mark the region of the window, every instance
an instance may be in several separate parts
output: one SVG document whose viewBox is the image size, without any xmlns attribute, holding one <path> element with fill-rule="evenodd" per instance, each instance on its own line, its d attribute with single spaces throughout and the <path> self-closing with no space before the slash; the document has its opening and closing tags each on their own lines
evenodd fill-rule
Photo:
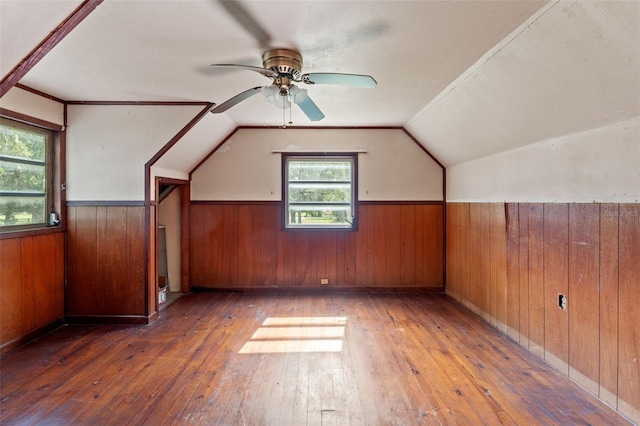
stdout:
<svg viewBox="0 0 640 426">
<path fill-rule="evenodd" d="M 357 157 L 353 155 L 283 155 L 283 184 L 284 220 L 285 228 L 320 229 L 355 229 L 356 219 L 356 209 L 355 202 L 357 198 L 355 181 Z"/>
<path fill-rule="evenodd" d="M 53 132 L 45 129 L 0 117 L 0 226 L 3 230 L 12 229 L 25 229 L 46 226 L 49 220 L 49 213 L 52 209 L 52 172 L 51 168 Z"/>
</svg>

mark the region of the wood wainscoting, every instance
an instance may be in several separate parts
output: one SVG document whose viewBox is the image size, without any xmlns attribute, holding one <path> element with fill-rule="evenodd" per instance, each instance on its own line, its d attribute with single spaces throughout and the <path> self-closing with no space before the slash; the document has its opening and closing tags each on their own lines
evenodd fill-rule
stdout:
<svg viewBox="0 0 640 426">
<path fill-rule="evenodd" d="M 281 202 L 229 202 L 192 202 L 190 212 L 190 275 L 192 287 L 215 288 L 280 288 L 297 289 L 321 288 L 320 280 L 325 278 L 329 280 L 328 288 L 418 288 L 442 290 L 444 265 L 443 241 L 444 237 L 443 202 L 359 203 L 358 231 L 282 231 Z"/>
<path fill-rule="evenodd" d="M 482 316 L 486 320 L 609 405 L 634 421 L 640 422 L 640 210 L 640 204 L 486 203 L 447 203 L 447 293 Z M 558 304 L 561 295 L 566 297 L 567 307 L 563 311 Z"/>
<path fill-rule="evenodd" d="M 70 205 L 68 209 L 66 319 L 71 322 L 85 321 L 98 322 L 146 323 L 145 238 L 144 206 L 140 202 L 133 205 L 116 205 L 109 203 L 98 205 Z"/>
<path fill-rule="evenodd" d="M 0 347 L 2 352 L 12 349 L 62 322 L 64 315 L 64 232 L 58 232 L 25 237 L 0 239 Z"/>
</svg>

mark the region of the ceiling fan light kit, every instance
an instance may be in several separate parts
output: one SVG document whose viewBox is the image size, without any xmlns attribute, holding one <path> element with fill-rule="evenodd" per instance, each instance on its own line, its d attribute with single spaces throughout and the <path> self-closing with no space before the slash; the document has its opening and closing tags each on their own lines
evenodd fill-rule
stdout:
<svg viewBox="0 0 640 426">
<path fill-rule="evenodd" d="M 261 86 L 261 92 L 264 98 L 269 102 L 275 105 L 279 108 L 285 109 L 290 107 L 290 102 L 287 96 L 282 96 L 278 88 L 274 84 L 269 86 Z"/>
<path fill-rule="evenodd" d="M 306 89 L 301 89 L 292 83 L 341 85 L 365 88 L 375 88 L 377 83 L 372 76 L 337 73 L 316 73 L 302 74 L 302 57 L 300 53 L 289 49 L 271 49 L 262 55 L 263 68 L 237 64 L 213 64 L 214 67 L 226 67 L 255 71 L 273 80 L 271 85 L 249 89 L 229 99 L 212 110 L 213 113 L 221 113 L 261 91 L 266 100 L 282 109 L 290 108 L 293 101 L 311 121 L 319 121 L 325 116 L 308 95 Z"/>
</svg>

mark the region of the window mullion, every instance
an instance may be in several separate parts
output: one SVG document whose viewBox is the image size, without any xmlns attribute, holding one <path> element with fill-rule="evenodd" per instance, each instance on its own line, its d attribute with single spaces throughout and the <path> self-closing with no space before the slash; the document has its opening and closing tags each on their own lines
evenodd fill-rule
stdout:
<svg viewBox="0 0 640 426">
<path fill-rule="evenodd" d="M 285 155 L 283 159 L 283 199 L 285 216 L 284 223 L 286 228 L 321 229 L 350 229 L 354 228 L 355 204 L 354 188 L 355 174 L 355 163 L 354 156 L 316 155 L 303 156 L 293 155 L 289 156 Z"/>
<path fill-rule="evenodd" d="M 52 154 L 53 132 L 36 126 L 2 117 L 0 121 L 0 198 L 0 227 L 4 230 L 18 230 L 44 227 L 48 224 L 49 214 L 52 208 L 51 204 L 53 187 L 52 182 Z"/>
</svg>

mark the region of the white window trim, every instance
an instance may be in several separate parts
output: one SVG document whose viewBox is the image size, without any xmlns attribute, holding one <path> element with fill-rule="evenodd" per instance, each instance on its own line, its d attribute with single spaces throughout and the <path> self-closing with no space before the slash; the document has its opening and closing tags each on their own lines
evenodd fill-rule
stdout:
<svg viewBox="0 0 640 426">
<path fill-rule="evenodd" d="M 334 231 L 338 230 L 347 231 L 352 231 L 357 230 L 357 152 L 351 151 L 325 153 L 316 151 L 302 153 L 299 151 L 283 153 L 282 160 L 282 200 L 283 206 L 282 221 L 284 230 L 295 230 Z M 288 194 L 289 190 L 288 164 L 290 160 L 303 159 L 308 159 L 324 161 L 339 159 L 349 160 L 351 163 L 351 207 L 352 217 L 347 224 L 324 225 L 314 224 L 304 224 L 290 223 Z"/>
</svg>

